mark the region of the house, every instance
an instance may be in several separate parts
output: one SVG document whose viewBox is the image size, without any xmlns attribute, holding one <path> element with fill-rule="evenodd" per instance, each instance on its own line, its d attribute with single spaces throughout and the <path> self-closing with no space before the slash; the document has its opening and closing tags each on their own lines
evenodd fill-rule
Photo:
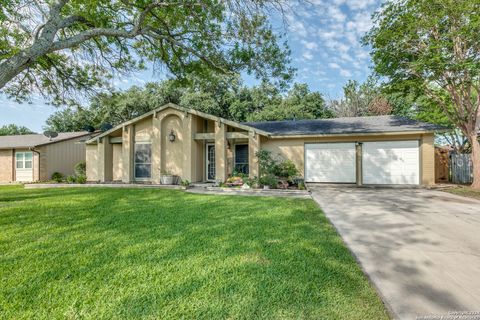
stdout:
<svg viewBox="0 0 480 320">
<path fill-rule="evenodd" d="M 434 134 L 436 126 L 393 116 L 384 116 L 291 121 L 258 122 L 240 123 L 224 119 L 191 109 L 183 108 L 173 104 L 168 104 L 141 116 L 121 124 L 87 141 L 87 180 L 102 182 L 114 181 L 160 183 L 161 172 L 177 175 L 192 182 L 209 181 L 223 181 L 234 171 L 247 173 L 252 177 L 259 176 L 259 165 L 254 153 L 261 149 L 269 150 L 275 158 L 292 159 L 307 182 L 340 183 L 430 185 L 434 183 Z"/>
<path fill-rule="evenodd" d="M 49 138 L 41 134 L 16 135 L 6 136 L 0 136 L 0 182 L 27 182 L 50 179 L 54 172 L 59 172 L 65 175 L 70 175 L 74 173 L 74 165 L 81 161 L 85 161 L 85 143 L 79 143 L 79 140 L 89 138 L 89 132 L 68 132 L 66 133 L 58 133 L 58 136 L 54 138 Z"/>
</svg>

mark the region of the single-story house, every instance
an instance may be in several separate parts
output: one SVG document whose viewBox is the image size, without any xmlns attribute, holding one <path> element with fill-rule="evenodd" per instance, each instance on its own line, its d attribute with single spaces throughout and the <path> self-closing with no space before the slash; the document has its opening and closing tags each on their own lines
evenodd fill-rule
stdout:
<svg viewBox="0 0 480 320">
<path fill-rule="evenodd" d="M 64 133 L 58 133 L 58 137 L 50 138 L 40 134 L 15 135 L 5 136 L 0 136 L 0 182 L 29 182 L 50 179 L 54 172 L 59 172 L 65 175 L 70 175 L 74 173 L 74 167 L 78 162 L 85 161 L 85 140 L 90 137 L 88 132 L 68 132 Z M 83 137 L 83 143 L 79 142 Z"/>
<path fill-rule="evenodd" d="M 87 180 L 102 182 L 114 181 L 160 183 L 161 172 L 174 174 L 192 182 L 213 181 L 224 181 L 234 170 L 247 173 L 252 177 L 259 176 L 258 160 L 254 154 L 261 149 L 270 150 L 274 157 L 292 160 L 307 182 L 336 183 L 434 185 L 434 132 L 437 126 L 393 116 L 376 116 L 368 117 L 240 123 L 172 104 L 171 103 L 119 125 L 91 139 L 86 142 Z"/>
</svg>

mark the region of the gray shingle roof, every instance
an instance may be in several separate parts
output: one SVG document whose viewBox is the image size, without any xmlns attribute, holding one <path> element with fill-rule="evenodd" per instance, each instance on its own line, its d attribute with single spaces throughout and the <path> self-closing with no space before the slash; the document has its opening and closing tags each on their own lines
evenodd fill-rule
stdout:
<svg viewBox="0 0 480 320">
<path fill-rule="evenodd" d="M 0 136 L 0 149 L 24 148 L 28 148 L 48 144 L 70 139 L 84 136 L 90 133 L 83 131 L 81 132 L 71 132 L 59 133 L 57 137 L 50 139 L 42 134 L 13 135 L 7 136 Z"/>
<path fill-rule="evenodd" d="M 247 122 L 243 124 L 271 133 L 273 135 L 318 135 L 368 133 L 399 132 L 420 131 L 431 131 L 444 129 L 444 127 L 396 116 L 370 116 L 366 117 L 350 117 L 327 119 L 303 120 L 274 121 L 256 122 Z"/>
</svg>

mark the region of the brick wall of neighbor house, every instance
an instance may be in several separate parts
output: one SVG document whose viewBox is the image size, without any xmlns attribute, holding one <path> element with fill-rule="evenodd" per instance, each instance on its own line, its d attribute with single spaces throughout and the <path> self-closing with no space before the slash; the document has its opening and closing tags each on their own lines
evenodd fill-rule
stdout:
<svg viewBox="0 0 480 320">
<path fill-rule="evenodd" d="M 302 175 L 304 172 L 304 143 L 310 143 L 335 142 L 348 142 L 357 141 L 361 142 L 376 141 L 414 140 L 420 140 L 421 181 L 423 185 L 430 185 L 434 184 L 434 149 L 433 145 L 434 135 L 430 134 L 418 135 L 420 134 L 404 134 L 400 135 L 376 135 L 354 136 L 332 137 L 302 138 L 287 138 L 269 139 L 262 136 L 261 148 L 272 152 L 272 156 L 292 160 L 295 164 Z"/>
<path fill-rule="evenodd" d="M 5 150 L 0 150 L 0 182 L 4 183 L 5 182 L 12 182 L 13 180 L 13 162 L 12 164 L 13 159 L 12 155 L 13 153 L 12 149 L 7 149 Z"/>
</svg>

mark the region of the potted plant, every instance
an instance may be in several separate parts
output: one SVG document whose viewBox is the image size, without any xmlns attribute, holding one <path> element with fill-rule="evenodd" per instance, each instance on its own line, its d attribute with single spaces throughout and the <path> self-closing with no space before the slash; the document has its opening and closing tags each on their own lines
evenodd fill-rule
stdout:
<svg viewBox="0 0 480 320">
<path fill-rule="evenodd" d="M 173 185 L 177 183 L 177 176 L 168 171 L 166 171 L 161 173 L 161 184 L 166 185 Z"/>
</svg>

